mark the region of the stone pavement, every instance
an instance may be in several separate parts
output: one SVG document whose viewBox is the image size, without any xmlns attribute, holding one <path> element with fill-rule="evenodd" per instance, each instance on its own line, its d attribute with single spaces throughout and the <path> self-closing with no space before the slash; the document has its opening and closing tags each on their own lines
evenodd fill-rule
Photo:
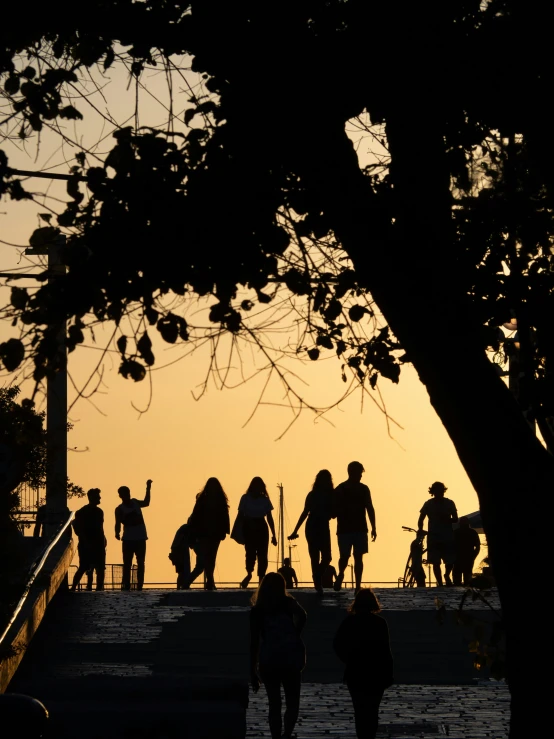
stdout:
<svg viewBox="0 0 554 739">
<path fill-rule="evenodd" d="M 381 706 L 378 737 L 393 739 L 409 739 L 447 736 L 453 739 L 505 739 L 508 735 L 509 709 L 509 694 L 506 686 L 500 683 L 484 682 L 476 686 L 396 685 L 386 691 Z M 298 739 L 356 739 L 350 697 L 345 685 L 304 683 L 302 687 L 300 717 L 296 731 Z M 270 737 L 267 721 L 267 699 L 263 688 L 256 694 L 250 694 L 250 703 L 247 713 L 247 739 L 265 739 Z"/>
</svg>

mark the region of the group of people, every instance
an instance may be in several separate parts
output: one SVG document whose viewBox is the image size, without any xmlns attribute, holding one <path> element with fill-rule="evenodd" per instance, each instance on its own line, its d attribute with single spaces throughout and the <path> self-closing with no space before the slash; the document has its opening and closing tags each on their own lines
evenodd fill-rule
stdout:
<svg viewBox="0 0 554 739">
<path fill-rule="evenodd" d="M 177 588 L 186 589 L 204 572 L 204 587 L 209 590 L 216 589 L 214 573 L 219 546 L 228 535 L 245 549 L 245 575 L 240 584 L 243 589 L 249 586 L 257 563 L 258 580 L 262 581 L 267 572 L 269 542 L 277 546 L 272 504 L 262 477 L 254 477 L 240 500 L 236 517 L 231 528 L 228 498 L 219 480 L 212 476 L 198 495 L 189 520 L 176 531 L 169 556 L 177 571 Z M 341 590 L 349 559 L 353 556 L 356 591 L 361 588 L 364 563 L 363 558 L 369 547 L 369 535 L 374 542 L 377 536 L 375 512 L 369 488 L 361 480 L 365 470 L 361 462 L 353 461 L 347 466 L 348 479 L 334 487 L 331 473 L 325 469 L 319 471 L 305 500 L 304 508 L 288 540 L 295 540 L 304 521 L 314 587 L 321 594 L 325 586 Z M 424 539 L 427 535 L 427 560 L 433 567 L 437 585 L 443 585 L 441 565 L 445 565 L 444 580 L 445 585 L 470 585 L 474 561 L 480 550 L 479 536 L 463 516 L 459 521 L 455 503 L 444 495 L 447 489 L 442 482 L 436 482 L 428 489 L 431 497 L 420 510 L 417 536 L 411 547 L 413 574 L 418 585 L 425 586 L 425 573 L 423 567 Z M 133 559 L 137 565 L 137 590 L 143 589 L 147 535 L 142 509 L 150 505 L 152 480 L 147 480 L 144 500 L 134 499 L 128 486 L 121 486 L 118 491 L 121 502 L 115 510 L 115 537 L 122 542 L 123 571 L 122 589 L 130 589 Z M 75 513 L 73 527 L 78 539 L 79 564 L 71 589 L 77 588 L 83 575 L 88 574 L 87 588 L 92 589 L 92 573 L 96 571 L 97 589 L 103 589 L 104 581 L 106 541 L 103 528 L 104 516 L 100 506 L 101 490 L 94 488 L 87 492 L 89 502 Z M 338 573 L 332 565 L 330 520 L 337 519 Z M 280 570 L 289 589 L 298 585 L 298 578 L 288 559 Z M 191 550 L 196 555 L 195 564 L 191 566 Z M 428 532 L 422 528 L 428 518 Z"/>
<path fill-rule="evenodd" d="M 307 619 L 306 612 L 287 591 L 284 577 L 279 573 L 267 573 L 253 596 L 250 614 L 250 659 L 252 688 L 256 692 L 263 681 L 268 698 L 271 739 L 292 738 L 299 711 L 301 688 L 301 673 L 306 664 L 306 651 L 301 634 Z M 374 739 L 377 731 L 379 706 L 385 689 L 393 684 L 393 660 L 390 648 L 388 627 L 386 621 L 378 615 L 380 608 L 376 596 L 370 588 L 359 589 L 345 621 L 340 626 L 333 640 L 334 651 L 345 665 L 344 680 L 350 693 L 354 709 L 356 732 L 358 739 Z M 281 712 L 281 685 L 284 690 L 286 706 L 283 723 Z"/>
<path fill-rule="evenodd" d="M 205 573 L 205 589 L 215 589 L 214 571 L 219 544 L 229 534 L 237 543 L 244 545 L 246 574 L 239 586 L 245 589 L 251 581 L 257 562 L 257 573 L 260 583 L 267 572 L 270 535 L 272 544 L 277 545 L 272 505 L 264 481 L 259 477 L 254 477 L 240 501 L 236 518 L 231 530 L 227 497 L 217 478 L 209 478 L 205 487 L 197 496 L 194 508 L 187 522 L 177 530 L 169 556 L 177 571 L 177 587 L 187 589 L 201 573 Z M 348 464 L 348 479 L 335 488 L 330 471 L 322 470 L 317 473 L 312 489 L 307 495 L 303 511 L 288 540 L 296 539 L 301 526 L 306 521 L 305 531 L 311 563 L 313 583 L 318 593 L 330 582 L 336 590 L 340 590 L 351 553 L 354 559 L 354 571 L 357 590 L 361 587 L 363 568 L 363 556 L 368 550 L 368 518 L 371 525 L 371 538 L 374 542 L 377 536 L 375 514 L 369 488 L 360 481 L 365 469 L 359 461 Z M 336 517 L 339 553 L 338 574 L 332 566 L 330 521 Z M 289 588 L 298 583 L 298 579 L 288 560 L 280 570 Z M 191 569 L 190 549 L 196 554 L 196 565 Z"/>
<path fill-rule="evenodd" d="M 454 501 L 445 497 L 446 487 L 442 482 L 434 482 L 429 489 L 429 493 L 432 497 L 423 506 L 420 511 L 417 535 L 410 548 L 412 572 L 418 586 L 424 587 L 426 578 L 423 566 L 424 540 L 427 534 L 427 562 L 432 566 L 437 586 L 443 586 L 442 565 L 444 563 L 444 582 L 445 586 L 460 585 L 470 586 L 472 578 L 474 562 L 480 551 L 480 541 L 478 533 L 470 526 L 469 518 L 463 516 L 458 519 L 457 510 Z M 428 532 L 423 527 L 426 517 L 428 521 Z"/>
</svg>

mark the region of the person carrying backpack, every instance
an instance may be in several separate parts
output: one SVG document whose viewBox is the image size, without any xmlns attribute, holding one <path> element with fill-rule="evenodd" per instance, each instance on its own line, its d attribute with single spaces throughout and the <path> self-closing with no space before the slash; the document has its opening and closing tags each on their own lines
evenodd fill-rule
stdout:
<svg viewBox="0 0 554 739">
<path fill-rule="evenodd" d="M 305 647 L 300 635 L 306 621 L 306 613 L 294 598 L 287 593 L 284 579 L 280 573 L 268 573 L 263 579 L 252 599 L 253 606 L 250 613 L 250 640 L 251 682 L 253 690 L 257 692 L 262 681 L 267 692 L 269 707 L 269 724 L 272 739 L 291 738 L 298 717 L 301 685 L 301 673 L 305 666 Z M 282 735 L 281 700 L 281 684 L 284 688 L 286 707 L 284 718 L 284 731 Z"/>
</svg>

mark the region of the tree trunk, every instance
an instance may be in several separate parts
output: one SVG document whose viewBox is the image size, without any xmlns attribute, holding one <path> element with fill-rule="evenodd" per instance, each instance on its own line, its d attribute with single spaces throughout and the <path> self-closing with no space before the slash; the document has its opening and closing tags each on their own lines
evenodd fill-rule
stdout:
<svg viewBox="0 0 554 739">
<path fill-rule="evenodd" d="M 393 164 L 391 169 L 396 195 L 394 228 L 390 224 L 390 215 L 378 211 L 367 178 L 360 172 L 356 156 L 343 131 L 327 129 L 324 142 L 307 135 L 301 143 L 306 165 L 303 175 L 316 192 L 338 238 L 353 261 L 358 275 L 366 284 L 417 371 L 477 493 L 507 629 L 508 655 L 508 680 L 512 697 L 510 739 L 539 735 L 539 728 L 548 725 L 546 687 L 538 684 L 549 628 L 540 606 L 532 612 L 535 640 L 531 641 L 521 622 L 522 587 L 540 594 L 548 537 L 550 505 L 541 504 L 545 492 L 553 489 L 554 462 L 530 430 L 516 402 L 486 356 L 480 337 L 481 331 L 456 270 L 451 247 L 448 182 L 441 160 L 441 140 L 436 131 L 422 130 L 399 117 L 387 126 Z M 532 551 L 535 564 L 530 568 L 527 553 Z M 322 162 L 321 151 L 327 152 Z"/>
</svg>

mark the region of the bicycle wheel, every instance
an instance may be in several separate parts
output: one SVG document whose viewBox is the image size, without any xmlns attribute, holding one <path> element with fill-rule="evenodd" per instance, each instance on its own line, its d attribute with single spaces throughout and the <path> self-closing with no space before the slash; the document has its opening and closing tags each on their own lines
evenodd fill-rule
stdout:
<svg viewBox="0 0 554 739">
<path fill-rule="evenodd" d="M 404 573 L 403 580 L 402 578 L 403 587 L 413 587 L 415 583 L 415 579 L 413 574 L 411 565 L 412 561 L 412 555 L 410 554 L 407 561 Z"/>
</svg>

